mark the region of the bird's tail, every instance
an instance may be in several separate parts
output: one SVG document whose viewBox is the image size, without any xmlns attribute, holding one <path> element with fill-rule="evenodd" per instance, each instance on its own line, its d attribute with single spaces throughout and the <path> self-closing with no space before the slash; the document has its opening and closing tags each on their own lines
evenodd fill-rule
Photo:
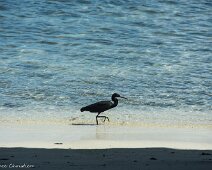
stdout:
<svg viewBox="0 0 212 170">
<path fill-rule="evenodd" d="M 82 107 L 80 110 L 81 112 L 85 111 L 85 107 Z"/>
</svg>

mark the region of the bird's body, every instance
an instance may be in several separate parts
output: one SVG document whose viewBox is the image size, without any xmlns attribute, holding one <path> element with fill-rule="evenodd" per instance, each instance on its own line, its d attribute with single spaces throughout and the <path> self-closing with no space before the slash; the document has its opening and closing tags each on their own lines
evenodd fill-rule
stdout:
<svg viewBox="0 0 212 170">
<path fill-rule="evenodd" d="M 82 108 L 81 107 L 81 111 L 90 111 L 92 113 L 96 113 L 103 112 L 109 109 L 111 109 L 114 104 L 113 102 L 109 101 L 102 101 L 95 103 Z"/>
<path fill-rule="evenodd" d="M 118 105 L 118 99 L 115 97 L 119 97 L 123 98 L 125 97 L 121 97 L 119 94 L 115 93 L 112 96 L 112 101 L 103 101 L 97 102 L 93 104 L 83 107 L 79 110 L 81 110 L 81 112 L 86 111 L 88 111 L 92 113 L 98 113 L 96 117 L 96 121 L 96 122 L 98 126 L 98 120 L 97 118 L 100 117 L 104 118 L 104 122 L 107 118 L 109 122 L 109 118 L 105 116 L 99 116 L 99 114 L 105 111 L 115 107 Z"/>
</svg>

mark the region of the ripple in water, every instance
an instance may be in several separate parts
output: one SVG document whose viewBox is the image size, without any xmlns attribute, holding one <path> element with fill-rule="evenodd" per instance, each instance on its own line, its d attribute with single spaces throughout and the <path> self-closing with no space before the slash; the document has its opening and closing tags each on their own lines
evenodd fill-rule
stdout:
<svg viewBox="0 0 212 170">
<path fill-rule="evenodd" d="M 120 1 L 64 1 L 40 1 L 32 2 L 27 0 L 19 2 L 5 1 L 0 4 L 0 18 L 1 22 L 0 35 L 1 40 L 0 45 L 0 114 L 5 120 L 32 119 L 60 120 L 78 118 L 75 120 L 91 121 L 94 115 L 82 117 L 78 109 L 87 104 L 101 100 L 109 100 L 113 92 L 117 92 L 130 99 L 126 101 L 121 101 L 118 107 L 109 113 L 116 123 L 121 122 L 128 122 L 144 124 L 148 122 L 155 124 L 162 122 L 169 125 L 171 121 L 176 124 L 211 124 L 212 88 L 211 65 L 212 61 L 211 54 L 211 35 L 209 31 L 211 27 L 211 3 L 207 1 L 198 2 L 194 1 L 185 2 L 163 1 L 139 2 L 132 0 L 126 2 Z"/>
</svg>

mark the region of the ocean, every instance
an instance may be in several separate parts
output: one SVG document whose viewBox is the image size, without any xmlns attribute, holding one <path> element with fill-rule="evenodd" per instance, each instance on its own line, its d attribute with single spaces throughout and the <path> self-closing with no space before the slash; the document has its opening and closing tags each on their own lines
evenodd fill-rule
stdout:
<svg viewBox="0 0 212 170">
<path fill-rule="evenodd" d="M 120 99 L 117 107 L 106 112 L 110 116 L 111 124 L 136 125 L 155 125 L 205 127 L 212 126 L 212 12 L 212 2 L 208 0 L 181 0 L 177 1 L 171 0 L 115 0 L 104 0 L 100 1 L 94 0 L 16 0 L 0 0 L 0 118 L 0 122 L 41 122 L 71 124 L 95 122 L 95 115 L 88 112 L 80 113 L 80 108 L 87 105 L 100 100 L 109 100 L 115 91 L 129 100 Z"/>
</svg>

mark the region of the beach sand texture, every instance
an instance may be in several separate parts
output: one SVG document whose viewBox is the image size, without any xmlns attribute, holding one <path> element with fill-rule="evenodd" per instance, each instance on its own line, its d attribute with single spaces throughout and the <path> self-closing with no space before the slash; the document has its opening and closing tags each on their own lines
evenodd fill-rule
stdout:
<svg viewBox="0 0 212 170">
<path fill-rule="evenodd" d="M 212 170 L 212 67 L 211 28 L 212 0 L 180 0 L 158 0 L 153 1 L 123 0 L 33 0 L 0 0 L 0 170 L 8 169 L 13 170 L 37 169 L 42 170 L 204 170 Z M 111 100 L 112 93 L 117 93 L 128 99 L 120 99 L 118 106 L 101 114 L 109 117 L 110 121 L 99 118 L 99 126 L 96 125 L 96 113 L 80 112 L 80 108 L 96 102 Z"/>
<path fill-rule="evenodd" d="M 10 125 L 6 124 L 1 126 L 0 157 L 0 161 L 1 169 L 21 169 L 26 169 L 57 170 L 59 169 L 64 170 L 68 169 L 75 170 L 81 169 L 88 170 L 106 169 L 115 170 L 126 170 L 130 169 L 137 170 L 161 170 L 208 170 L 212 168 L 212 140 L 210 136 L 211 129 L 189 128 L 134 127 L 102 125 L 98 126 L 94 125 L 44 125 L 40 124 L 34 125 L 17 125 L 19 124 Z"/>
<path fill-rule="evenodd" d="M 49 170 L 55 169 L 56 170 L 60 169 L 63 170 L 69 169 L 74 170 L 82 169 L 87 170 L 107 169 L 114 170 L 127 170 L 131 169 L 136 170 L 149 170 L 153 169 L 162 170 L 208 170 L 212 168 L 212 151 L 204 150 L 180 150 L 164 148 L 137 148 L 103 149 L 56 149 L 22 148 L 0 148 L 0 166 L 5 165 L 8 167 L 3 169 L 9 169 L 9 166 L 30 166 L 34 169 Z"/>
</svg>

